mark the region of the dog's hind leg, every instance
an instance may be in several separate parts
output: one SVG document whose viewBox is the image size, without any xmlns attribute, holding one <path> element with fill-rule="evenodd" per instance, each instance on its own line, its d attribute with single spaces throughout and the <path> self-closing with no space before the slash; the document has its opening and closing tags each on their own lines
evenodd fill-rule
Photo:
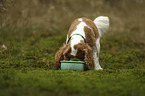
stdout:
<svg viewBox="0 0 145 96">
<path fill-rule="evenodd" d="M 96 41 L 96 47 L 91 48 L 93 49 L 93 55 L 95 66 L 95 70 L 103 70 L 103 67 L 102 69 L 99 63 L 99 59 L 100 47 L 100 39 L 99 37 Z"/>
</svg>

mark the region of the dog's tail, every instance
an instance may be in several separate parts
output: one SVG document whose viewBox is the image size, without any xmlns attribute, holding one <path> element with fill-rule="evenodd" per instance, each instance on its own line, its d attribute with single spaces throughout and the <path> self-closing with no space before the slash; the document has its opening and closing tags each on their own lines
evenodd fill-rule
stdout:
<svg viewBox="0 0 145 96">
<path fill-rule="evenodd" d="M 109 27 L 109 18 L 106 16 L 101 16 L 97 17 L 94 21 L 94 22 L 98 29 L 100 37 L 105 33 L 108 31 Z"/>
</svg>

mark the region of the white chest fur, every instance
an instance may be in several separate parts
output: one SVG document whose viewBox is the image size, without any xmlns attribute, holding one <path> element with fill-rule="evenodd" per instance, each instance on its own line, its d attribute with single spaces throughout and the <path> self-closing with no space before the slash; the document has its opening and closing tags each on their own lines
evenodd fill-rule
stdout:
<svg viewBox="0 0 145 96">
<path fill-rule="evenodd" d="M 85 36 L 84 27 L 87 26 L 86 23 L 82 21 L 82 19 L 79 19 L 79 21 L 81 21 L 80 24 L 78 24 L 76 30 L 73 31 L 71 35 L 72 36 L 72 39 L 71 39 L 71 48 L 72 50 L 71 50 L 71 55 L 76 56 L 77 50 L 76 49 L 74 49 L 74 45 L 81 43 L 81 40 L 85 40 L 81 36 L 78 35 L 74 35 L 74 34 L 79 34 L 83 36 L 85 38 L 87 37 Z M 74 35 L 74 36 L 73 35 Z"/>
</svg>

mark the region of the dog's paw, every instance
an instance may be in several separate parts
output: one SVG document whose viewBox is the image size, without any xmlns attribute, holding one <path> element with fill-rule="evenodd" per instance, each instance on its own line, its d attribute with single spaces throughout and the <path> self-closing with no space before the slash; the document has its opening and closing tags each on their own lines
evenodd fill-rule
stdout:
<svg viewBox="0 0 145 96">
<path fill-rule="evenodd" d="M 99 67 L 95 67 L 95 70 L 103 70 L 103 68 Z"/>
</svg>

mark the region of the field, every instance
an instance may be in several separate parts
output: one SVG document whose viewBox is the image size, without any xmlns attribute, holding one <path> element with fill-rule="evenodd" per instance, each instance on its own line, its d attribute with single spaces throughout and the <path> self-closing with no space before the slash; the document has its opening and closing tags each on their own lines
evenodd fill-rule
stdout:
<svg viewBox="0 0 145 96">
<path fill-rule="evenodd" d="M 144 18 L 145 14 L 144 10 L 145 8 L 143 0 L 118 0 L 118 2 L 114 0 L 61 0 L 63 1 L 55 0 L 33 0 L 31 1 L 27 0 L 23 1 L 19 0 L 1 0 L 0 3 L 0 60 L 0 96 L 97 96 L 145 96 L 145 27 L 145 20 Z M 91 70 L 87 71 L 57 70 L 53 69 L 54 62 L 54 58 L 55 54 L 59 48 L 65 42 L 67 31 L 71 23 L 75 18 L 82 17 L 86 17 L 92 19 L 100 15 L 104 15 L 109 16 L 110 20 L 110 28 L 108 33 L 104 34 L 101 40 L 101 44 L 100 63 L 104 70 L 102 71 Z"/>
</svg>

